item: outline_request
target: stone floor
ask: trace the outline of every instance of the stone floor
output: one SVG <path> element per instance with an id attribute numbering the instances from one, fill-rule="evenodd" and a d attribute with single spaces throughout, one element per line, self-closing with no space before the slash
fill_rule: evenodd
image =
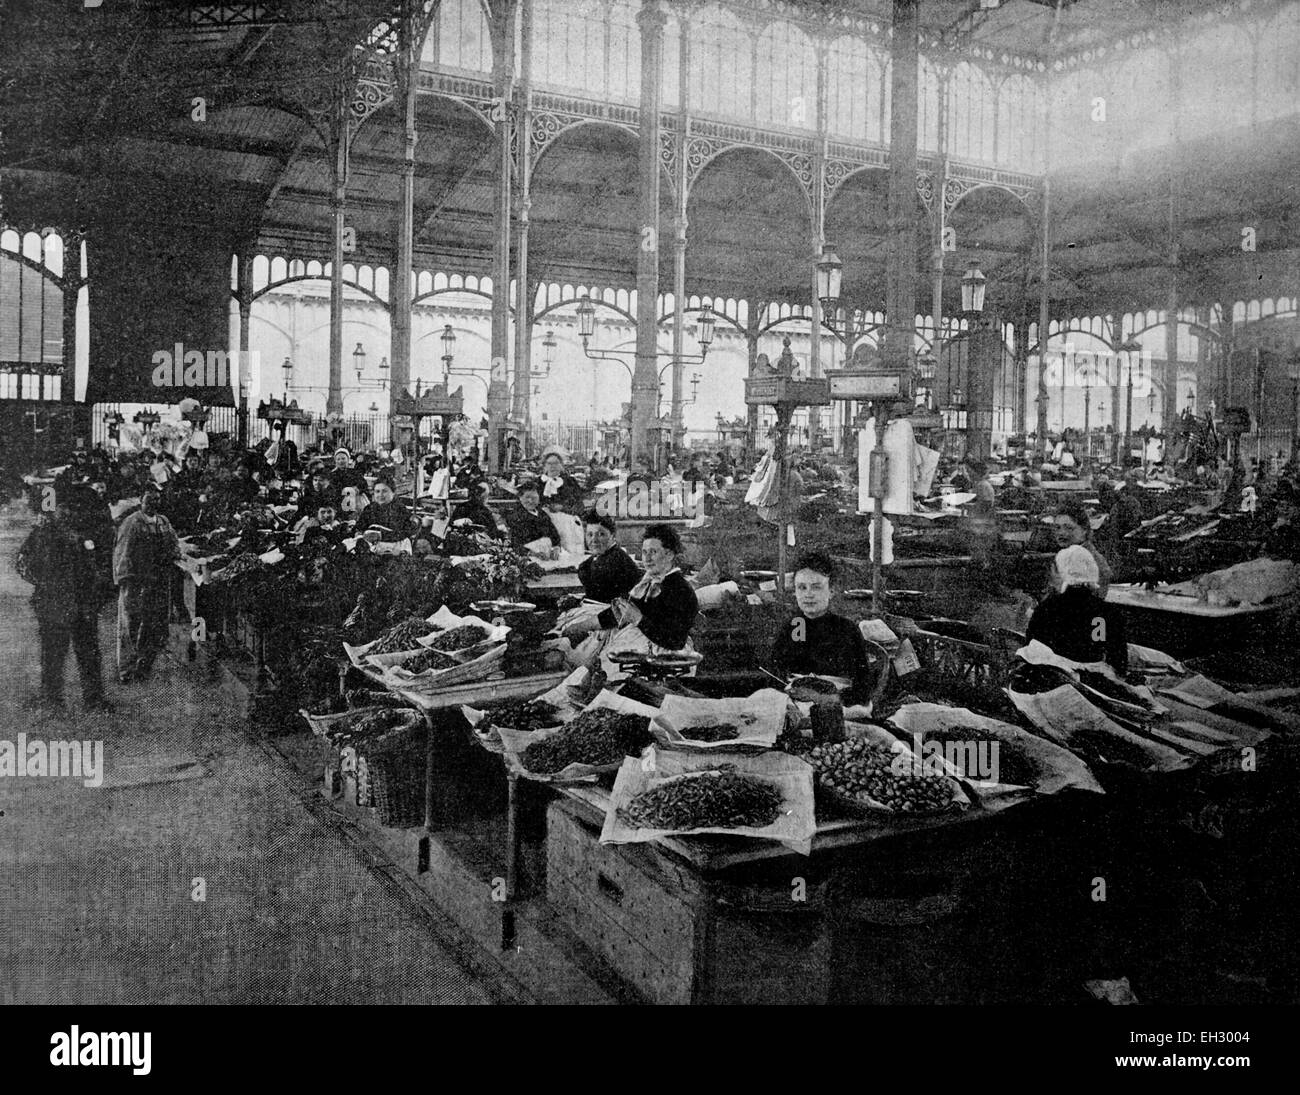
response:
<path id="1" fill-rule="evenodd" d="M 22 507 L 0 511 L 0 739 L 103 740 L 106 773 L 102 787 L 85 787 L 78 778 L 0 777 L 0 999 L 5 1003 L 491 1003 L 508 995 L 491 973 L 475 967 L 463 942 L 366 864 L 364 856 L 307 808 L 275 759 L 242 733 L 242 712 L 214 662 L 164 656 L 148 683 L 120 686 L 115 683 L 112 612 L 100 619 L 104 672 L 115 713 L 91 717 L 82 711 L 72 657 L 67 668 L 67 719 L 29 712 L 22 703 L 39 684 L 38 650 L 28 588 L 15 574 L 13 558 L 32 520 Z"/>

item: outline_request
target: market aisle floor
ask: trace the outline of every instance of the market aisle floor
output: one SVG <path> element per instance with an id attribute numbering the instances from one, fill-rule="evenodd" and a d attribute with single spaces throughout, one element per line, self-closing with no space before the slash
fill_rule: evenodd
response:
<path id="1" fill-rule="evenodd" d="M 65 696 L 72 715 L 63 721 L 24 710 L 23 701 L 39 684 L 39 661 L 29 587 L 15 576 L 13 557 L 31 522 L 24 509 L 8 507 L 0 515 L 0 739 L 103 740 L 105 785 L 90 789 L 74 778 L 0 777 L 0 1002 L 26 1004 L 81 1003 L 487 1003 L 489 996 L 437 941 L 417 911 L 380 881 L 338 835 L 319 824 L 288 789 L 272 761 L 241 734 L 242 714 L 203 664 L 162 657 L 147 685 L 116 686 L 112 613 L 100 620 L 105 677 L 117 712 L 92 718 L 82 713 L 74 659 L 69 655 Z M 195 900 L 201 878 L 206 900 Z M 200 778 L 174 778 L 201 769 Z"/>

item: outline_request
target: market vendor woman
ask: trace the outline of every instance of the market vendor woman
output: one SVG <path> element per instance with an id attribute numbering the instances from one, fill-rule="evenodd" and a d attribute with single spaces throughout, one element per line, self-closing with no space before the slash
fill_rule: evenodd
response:
<path id="1" fill-rule="evenodd" d="M 612 517 L 589 512 L 585 517 L 585 545 L 589 554 L 578 567 L 578 575 L 587 600 L 611 605 L 620 598 L 626 598 L 642 578 L 642 573 L 628 554 L 616 541 L 616 524 Z M 573 643 L 594 632 L 600 635 L 612 625 L 600 621 L 598 606 L 583 604 L 566 612 L 557 625 L 565 637 Z"/>
<path id="2" fill-rule="evenodd" d="M 698 600 L 676 563 L 682 548 L 678 534 L 668 525 L 657 524 L 646 527 L 642 545 L 642 557 L 645 573 L 625 598 L 617 598 L 611 607 L 600 614 L 599 623 L 602 628 L 619 627 L 602 654 L 602 668 L 611 681 L 627 676 L 610 657 L 613 653 L 634 651 L 654 654 L 691 651 L 690 633 L 698 614 Z"/>
<path id="3" fill-rule="evenodd" d="M 829 557 L 821 553 L 807 553 L 797 562 L 794 573 L 794 589 L 797 611 L 779 632 L 772 651 L 773 668 L 781 676 L 822 675 L 849 679 L 852 683 L 842 698 L 846 704 L 861 704 L 870 699 L 873 684 L 865 641 L 855 622 L 829 610 L 835 578 L 834 565 Z"/>
<path id="4" fill-rule="evenodd" d="M 559 535 L 548 514 L 540 509 L 541 488 L 536 481 L 529 480 L 520 484 L 517 492 L 518 506 L 508 513 L 506 520 L 511 546 L 515 551 L 523 551 L 532 545 L 532 553 L 548 555 L 559 543 Z M 538 541 L 547 541 L 544 545 Z"/>
<path id="5" fill-rule="evenodd" d="M 1098 594 L 1104 599 L 1109 588 L 1113 576 L 1112 568 L 1093 542 L 1090 518 L 1087 508 L 1078 500 L 1068 499 L 1061 503 L 1052 519 L 1058 550 L 1073 546 L 1081 546 L 1087 550 L 1097 565 L 1099 576 L 1097 587 Z"/>
<path id="6" fill-rule="evenodd" d="M 578 567 L 578 576 L 587 597 L 592 600 L 610 603 L 621 597 L 626 597 L 642 577 L 641 572 L 629 555 L 617 542 L 616 533 L 617 527 L 613 517 L 589 512 L 584 519 L 585 544 L 589 555 Z"/>
<path id="7" fill-rule="evenodd" d="M 1074 545 L 1057 552 L 1051 572 L 1057 591 L 1045 598 L 1032 615 L 1026 633 L 1028 640 L 1042 642 L 1060 656 L 1076 662 L 1089 663 L 1106 661 L 1122 678 L 1127 672 L 1127 645 L 1123 615 L 1119 609 L 1106 603 L 1098 591 L 1100 575 L 1092 554 L 1082 545 Z"/>

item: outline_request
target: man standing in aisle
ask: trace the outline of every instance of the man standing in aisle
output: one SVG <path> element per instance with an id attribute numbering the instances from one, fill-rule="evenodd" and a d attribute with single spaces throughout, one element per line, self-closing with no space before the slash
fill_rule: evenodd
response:
<path id="1" fill-rule="evenodd" d="M 88 488 L 71 487 L 59 496 L 55 514 L 36 526 L 17 554 L 18 575 L 36 586 L 32 602 L 37 621 L 41 652 L 41 688 L 36 704 L 56 714 L 64 714 L 63 681 L 68 645 L 74 649 L 80 676 L 83 707 L 91 711 L 108 711 L 113 708 L 104 696 L 98 633 L 98 612 L 108 592 L 106 569 L 108 543 L 95 539 L 93 506 L 96 501 Z"/>
<path id="2" fill-rule="evenodd" d="M 143 494 L 141 509 L 126 518 L 118 530 L 113 559 L 113 578 L 119 590 L 118 639 L 118 670 L 121 683 L 129 683 L 146 678 L 158 653 L 163 649 L 167 641 L 173 561 L 179 557 L 177 536 L 171 524 L 160 512 L 161 492 L 152 484 Z"/>

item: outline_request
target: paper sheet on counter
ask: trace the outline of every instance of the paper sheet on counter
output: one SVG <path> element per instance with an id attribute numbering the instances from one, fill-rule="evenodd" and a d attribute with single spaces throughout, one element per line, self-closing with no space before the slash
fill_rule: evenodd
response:
<path id="1" fill-rule="evenodd" d="M 659 749 L 651 745 L 640 758 L 625 758 L 616 778 L 600 839 L 602 844 L 615 844 L 645 842 L 671 836 L 714 834 L 749 837 L 777 841 L 803 855 L 809 855 L 816 828 L 813 788 L 813 769 L 801 758 L 774 751 L 753 755 L 718 756 Z M 637 794 L 673 778 L 696 772 L 719 768 L 724 762 L 739 775 L 752 776 L 779 788 L 782 792 L 784 813 L 770 825 L 762 827 L 705 827 L 687 830 L 660 830 L 635 828 L 621 818 L 618 813 Z"/>
<path id="2" fill-rule="evenodd" d="M 1054 794 L 1068 787 L 1099 793 L 1105 792 L 1085 763 L 1067 749 L 1010 724 L 980 715 L 962 708 L 924 702 L 902 705 L 889 720 L 901 730 L 909 734 L 936 729 L 950 729 L 969 726 L 989 733 L 1013 745 L 1040 766 L 1040 775 L 1031 789 L 1039 794 Z M 967 778 L 966 782 L 974 788 L 981 798 L 1021 793 L 1025 788 L 1002 782 L 974 780 Z"/>
<path id="3" fill-rule="evenodd" d="M 776 689 L 762 689 L 747 697 L 732 697 L 717 699 L 686 697 L 673 694 L 666 695 L 650 727 L 657 740 L 671 748 L 711 751 L 745 745 L 772 746 L 785 724 L 790 701 L 786 694 Z M 688 727 L 735 723 L 740 734 L 737 738 L 714 742 L 692 739 L 681 732 Z"/>
<path id="4" fill-rule="evenodd" d="M 1123 729 L 1070 685 L 1063 685 L 1047 692 L 1035 694 L 1018 693 L 1008 690 L 1007 694 L 1018 709 L 1051 740 L 1070 750 L 1073 737 L 1082 732 L 1097 733 L 1118 739 L 1120 743 L 1140 750 L 1150 761 L 1146 768 L 1161 771 L 1172 771 L 1191 766 L 1193 758 L 1180 754 L 1171 748 Z"/>

